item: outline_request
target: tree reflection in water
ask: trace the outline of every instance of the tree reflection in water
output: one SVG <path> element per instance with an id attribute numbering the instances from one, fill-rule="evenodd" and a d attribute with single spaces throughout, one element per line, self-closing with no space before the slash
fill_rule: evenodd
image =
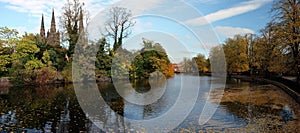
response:
<path id="1" fill-rule="evenodd" d="M 96 94 L 88 94 L 83 96 L 86 98 L 79 102 L 84 104 L 96 114 L 85 114 L 80 106 L 72 84 L 68 85 L 58 85 L 38 87 L 29 86 L 20 88 L 12 88 L 5 94 L 0 94 L 0 132 L 13 131 L 44 132 L 101 132 L 105 131 L 110 132 L 130 132 L 134 131 L 129 123 L 124 122 L 124 117 L 137 120 L 156 118 L 170 109 L 178 97 L 181 84 L 175 78 L 168 79 L 167 88 L 162 97 L 155 103 L 143 106 L 129 103 L 121 97 L 114 88 L 113 83 L 102 83 L 98 84 L 98 90 L 107 105 L 101 105 L 97 106 L 99 99 L 95 98 Z M 288 130 L 292 132 L 300 129 L 296 126 L 299 125 L 299 105 L 291 100 L 288 95 L 276 88 L 266 85 L 252 84 L 245 82 L 231 81 L 227 83 L 227 88 L 220 106 L 217 106 L 217 111 L 213 117 L 204 125 L 199 126 L 197 122 L 204 105 L 205 96 L 200 92 L 198 101 L 191 113 L 182 124 L 171 132 L 191 131 L 192 132 L 199 132 L 199 130 L 206 130 L 217 129 L 223 131 L 233 131 L 237 129 L 247 132 L 256 132 L 264 131 L 269 132 L 276 131 L 280 132 Z M 142 81 L 132 85 L 138 93 L 144 93 L 149 91 L 150 84 L 146 81 Z M 202 86 L 209 86 L 210 77 L 203 77 Z M 189 78 L 182 75 L 180 78 Z M 213 100 L 209 104 L 214 105 Z M 96 126 L 97 124 L 103 131 Z M 88 85 L 85 89 L 89 89 Z"/>

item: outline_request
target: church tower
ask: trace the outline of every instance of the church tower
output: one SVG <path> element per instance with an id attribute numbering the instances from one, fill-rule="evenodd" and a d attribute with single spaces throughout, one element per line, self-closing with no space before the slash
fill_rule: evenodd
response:
<path id="1" fill-rule="evenodd" d="M 78 42 L 78 43 L 82 44 L 84 48 L 87 47 L 88 43 L 88 41 L 84 27 L 83 15 L 83 11 L 80 7 L 79 18 L 79 23 L 78 21 L 79 25 L 78 32 L 80 36 L 79 35 Z"/>
<path id="2" fill-rule="evenodd" d="M 51 22 L 50 33 L 55 33 L 56 31 L 55 17 L 54 13 L 54 9 L 52 9 L 52 17 Z"/>
<path id="3" fill-rule="evenodd" d="M 79 22 L 79 34 L 83 34 L 84 30 L 83 21 L 83 16 L 82 9 L 80 9 Z"/>
<path id="4" fill-rule="evenodd" d="M 42 13 L 41 27 L 40 30 L 40 35 L 42 39 L 45 39 L 45 32 L 44 21 L 44 17 Z"/>
<path id="5" fill-rule="evenodd" d="M 51 21 L 50 30 L 48 30 L 47 35 L 46 37 L 45 35 L 44 20 L 44 16 L 42 15 L 41 27 L 40 32 L 40 36 L 44 39 L 45 39 L 48 45 L 56 46 L 60 46 L 60 35 L 59 31 L 56 31 L 56 25 L 55 20 L 54 9 L 52 9 L 52 17 Z"/>
<path id="6" fill-rule="evenodd" d="M 56 31 L 56 25 L 55 20 L 54 9 L 52 9 L 52 17 L 51 21 L 50 32 L 48 32 L 47 37 L 47 43 L 50 45 L 55 45 L 57 46 L 58 45 L 59 47 L 60 43 L 60 36 L 58 31 Z"/>

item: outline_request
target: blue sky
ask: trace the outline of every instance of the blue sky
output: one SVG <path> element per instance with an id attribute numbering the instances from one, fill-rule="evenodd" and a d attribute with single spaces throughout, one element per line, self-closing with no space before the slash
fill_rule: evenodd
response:
<path id="1" fill-rule="evenodd" d="M 133 37 L 145 32 L 147 32 L 151 35 L 145 35 L 152 39 L 159 39 L 159 37 L 152 37 L 151 31 L 160 32 L 164 33 L 184 44 L 187 48 L 190 54 L 194 55 L 200 53 L 208 55 L 209 49 L 214 46 L 223 42 L 226 38 L 231 37 L 236 34 L 253 33 L 259 33 L 259 30 L 262 29 L 271 18 L 270 12 L 273 2 L 272 0 L 183 0 L 126 0 L 84 0 L 85 8 L 88 12 L 92 21 L 97 20 L 101 21 L 104 17 L 98 18 L 102 10 L 114 5 L 122 6 L 131 9 L 136 18 L 135 21 L 137 22 L 133 30 L 132 36 L 128 38 L 129 42 L 133 42 L 131 38 L 140 39 L 142 38 Z M 52 7 L 55 11 L 57 25 L 59 25 L 59 17 L 62 11 L 61 9 L 66 0 L 30 0 L 0 0 L 0 25 L 1 27 L 5 26 L 16 29 L 22 33 L 25 31 L 31 33 L 39 33 L 41 15 L 45 14 L 45 21 L 46 29 L 49 28 Z M 170 45 L 163 47 L 168 47 L 169 51 L 177 50 Z M 211 39 L 217 37 L 218 40 Z M 198 42 L 202 45 L 197 45 Z M 187 55 L 181 54 L 183 56 Z"/>

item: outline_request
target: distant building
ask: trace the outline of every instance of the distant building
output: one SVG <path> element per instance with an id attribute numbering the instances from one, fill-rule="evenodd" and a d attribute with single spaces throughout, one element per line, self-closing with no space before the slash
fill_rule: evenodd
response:
<path id="1" fill-rule="evenodd" d="M 176 73 L 180 73 L 183 72 L 183 69 L 181 65 L 179 64 L 173 63 L 172 65 L 174 69 L 175 74 Z"/>
<path id="2" fill-rule="evenodd" d="M 50 31 L 48 30 L 46 35 L 45 33 L 44 18 L 43 14 L 42 17 L 41 24 L 40 33 L 41 38 L 45 40 L 46 41 L 48 45 L 56 46 L 60 46 L 60 32 L 58 31 L 56 31 L 56 26 L 55 19 L 54 10 L 52 10 L 52 17 L 51 22 Z"/>

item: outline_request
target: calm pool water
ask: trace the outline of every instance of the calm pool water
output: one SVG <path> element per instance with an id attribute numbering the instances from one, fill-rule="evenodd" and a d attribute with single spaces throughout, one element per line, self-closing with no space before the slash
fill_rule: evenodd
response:
<path id="1" fill-rule="evenodd" d="M 80 103 L 78 101 L 72 84 L 68 85 L 59 85 L 35 87 L 10 88 L 7 92 L 7 89 L 0 89 L 0 132 L 10 132 L 8 131 L 20 132 L 24 131 L 31 132 L 138 132 L 142 132 L 146 130 L 137 129 L 127 120 L 135 120 L 135 121 L 155 119 L 169 112 L 178 101 L 180 94 L 185 91 L 187 92 L 184 103 L 189 104 L 189 95 L 194 96 L 190 89 L 197 85 L 190 83 L 182 85 L 181 80 L 191 81 L 199 78 L 199 77 L 187 75 L 176 75 L 160 85 L 154 85 L 145 81 L 140 81 L 133 84 L 136 95 L 146 93 L 153 89 L 159 89 L 166 87 L 161 97 L 156 101 L 150 104 L 144 105 L 140 105 L 129 102 L 120 96 L 112 83 L 101 83 L 97 85 L 99 94 L 98 96 L 102 96 L 106 104 L 102 104 L 98 107 L 97 99 L 94 94 L 86 95 L 86 99 L 81 97 Z M 175 128 L 171 132 L 198 132 L 205 131 L 268 132 L 283 132 L 287 131 L 294 132 L 300 131 L 299 114 L 300 109 L 298 104 L 284 92 L 272 85 L 244 82 L 232 79 L 227 81 L 225 92 L 223 98 L 219 97 L 223 94 L 219 88 L 213 89 L 211 93 L 208 93 L 212 84 L 220 84 L 210 77 L 204 76 L 200 78 L 200 89 L 194 105 L 191 111 L 183 121 Z M 217 110 L 214 114 L 204 125 L 199 125 L 198 121 L 206 101 L 209 101 L 205 104 Z M 87 104 L 95 114 L 84 112 L 79 104 Z M 122 93 L 127 94 L 131 92 L 130 88 L 124 88 Z M 220 104 L 216 101 L 221 98 Z M 179 110 L 178 118 L 181 115 Z M 167 132 L 165 131 L 156 131 L 159 132 Z M 173 121 L 165 121 L 171 123 Z M 129 98 L 133 95 L 128 95 Z"/>

